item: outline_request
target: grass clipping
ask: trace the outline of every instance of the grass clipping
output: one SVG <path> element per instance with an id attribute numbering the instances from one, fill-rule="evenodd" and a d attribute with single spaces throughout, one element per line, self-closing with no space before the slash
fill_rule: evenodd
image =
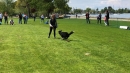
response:
<path id="1" fill-rule="evenodd" d="M 86 56 L 89 56 L 91 54 L 89 53 L 85 53 Z"/>

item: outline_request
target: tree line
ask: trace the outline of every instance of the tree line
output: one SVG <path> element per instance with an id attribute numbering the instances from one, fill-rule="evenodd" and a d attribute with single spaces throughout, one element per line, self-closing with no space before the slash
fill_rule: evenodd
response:
<path id="1" fill-rule="evenodd" d="M 75 14 L 76 13 L 84 13 L 88 12 L 92 13 L 96 14 L 94 13 L 99 13 L 99 12 L 103 13 L 107 10 L 109 10 L 110 13 L 130 13 L 130 9 L 126 8 L 120 8 L 116 10 L 110 6 L 106 7 L 103 7 L 105 8 L 100 10 L 100 12 L 98 8 L 96 9 L 86 8 L 85 10 L 81 9 L 73 8 L 68 5 L 69 0 L 16 0 L 18 1 L 14 0 L 0 0 L 0 12 L 4 13 L 5 12 L 6 12 L 11 16 L 15 15 L 19 13 L 25 13 L 30 17 L 33 15 L 31 14 L 36 14 L 38 16 L 39 14 L 43 14 L 49 17 L 49 14 L 56 13 L 62 14 L 71 13 Z"/>
<path id="2" fill-rule="evenodd" d="M 10 0 L 0 0 L 0 10 L 1 10 L 0 12 L 6 12 L 10 15 L 11 15 L 21 12 L 21 13 L 25 13 L 30 17 L 33 15 L 31 14 L 36 14 L 36 15 L 40 14 L 44 14 L 49 17 L 49 14 L 54 13 L 66 13 L 70 11 L 71 9 L 67 3 L 70 1 L 68 0 L 16 0 L 18 1 Z"/>
<path id="3" fill-rule="evenodd" d="M 121 13 L 119 14 L 124 13 L 130 13 L 130 9 L 126 8 L 122 8 L 116 9 L 112 8 L 112 6 L 107 6 L 109 7 L 104 7 L 104 9 L 99 10 L 98 8 L 96 9 L 86 8 L 85 10 L 81 9 L 72 8 L 74 9 L 70 11 L 72 12 L 71 13 L 77 14 L 75 13 L 81 13 L 79 14 L 89 12 L 95 14 L 101 12 L 99 13 L 103 13 L 107 10 L 111 13 Z"/>

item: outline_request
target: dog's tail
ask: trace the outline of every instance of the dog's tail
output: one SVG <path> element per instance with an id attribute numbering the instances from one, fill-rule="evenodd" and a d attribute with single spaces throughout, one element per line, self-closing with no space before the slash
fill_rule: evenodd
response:
<path id="1" fill-rule="evenodd" d="M 72 31 L 68 34 L 70 35 L 74 33 L 74 31 Z"/>

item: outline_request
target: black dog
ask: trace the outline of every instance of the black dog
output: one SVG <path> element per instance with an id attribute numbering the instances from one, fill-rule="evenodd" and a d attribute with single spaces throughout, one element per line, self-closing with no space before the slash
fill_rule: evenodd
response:
<path id="1" fill-rule="evenodd" d="M 62 32 L 62 30 L 58 31 L 60 35 L 63 39 L 64 40 L 68 39 L 70 35 L 74 33 L 74 31 L 69 32 L 71 33 L 66 32 Z"/>

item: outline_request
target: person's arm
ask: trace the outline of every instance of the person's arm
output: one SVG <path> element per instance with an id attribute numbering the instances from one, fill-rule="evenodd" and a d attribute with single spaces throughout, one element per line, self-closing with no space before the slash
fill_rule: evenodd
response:
<path id="1" fill-rule="evenodd" d="M 50 27 L 54 27 L 51 25 L 51 20 L 50 18 L 49 23 Z"/>
<path id="2" fill-rule="evenodd" d="M 57 20 L 55 20 L 55 25 L 57 29 L 58 24 L 57 26 Z"/>

